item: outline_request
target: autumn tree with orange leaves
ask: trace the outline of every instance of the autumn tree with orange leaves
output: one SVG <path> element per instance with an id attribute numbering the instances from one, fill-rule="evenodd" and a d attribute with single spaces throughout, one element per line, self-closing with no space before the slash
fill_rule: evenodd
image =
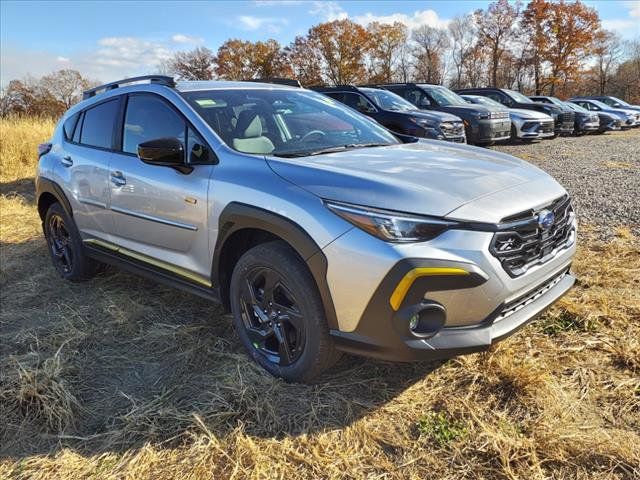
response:
<path id="1" fill-rule="evenodd" d="M 368 81 L 375 83 L 392 82 L 396 77 L 398 70 L 402 69 L 403 63 L 406 59 L 402 57 L 408 55 L 405 48 L 408 38 L 408 28 L 403 24 L 399 22 L 395 22 L 392 24 L 387 24 L 376 22 L 372 22 L 367 27 L 367 33 L 370 38 L 369 44 L 371 45 L 369 53 L 369 59 L 370 63 Z"/>
<path id="2" fill-rule="evenodd" d="M 293 72 L 284 51 L 276 40 L 271 40 L 254 42 L 232 39 L 226 41 L 219 48 L 215 60 L 216 65 L 215 72 L 221 78 L 231 80 L 239 80 L 260 78 L 287 77 L 291 76 Z"/>

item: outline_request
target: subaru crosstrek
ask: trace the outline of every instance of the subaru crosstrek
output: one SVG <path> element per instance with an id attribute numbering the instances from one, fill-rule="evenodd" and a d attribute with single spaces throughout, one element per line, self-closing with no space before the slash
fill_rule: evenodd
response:
<path id="1" fill-rule="evenodd" d="M 464 145 L 396 136 L 352 109 L 319 93 L 289 86 L 236 82 L 174 82 L 170 77 L 146 77 L 96 87 L 62 117 L 49 143 L 41 145 L 37 179 L 37 204 L 54 267 L 65 280 L 78 281 L 93 276 L 106 262 L 222 303 L 231 312 L 237 333 L 248 354 L 269 372 L 290 381 L 308 381 L 330 367 L 344 351 L 392 360 L 432 359 L 482 350 L 519 329 L 565 293 L 575 281 L 569 270 L 576 243 L 576 223 L 568 193 L 545 172 L 511 156 Z"/>

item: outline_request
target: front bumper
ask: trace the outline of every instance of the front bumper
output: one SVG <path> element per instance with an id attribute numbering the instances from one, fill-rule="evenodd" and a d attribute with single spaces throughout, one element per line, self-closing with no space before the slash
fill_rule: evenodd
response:
<path id="1" fill-rule="evenodd" d="M 465 120 L 465 124 L 467 127 L 467 138 L 470 143 L 490 143 L 509 139 L 511 132 L 511 122 L 509 118 L 503 118 L 499 119 L 492 119 L 478 120 L 471 123 Z"/>
<path id="2" fill-rule="evenodd" d="M 544 121 L 546 120 L 538 120 L 516 121 L 514 119 L 513 124 L 517 138 L 522 139 L 532 139 L 547 138 L 554 135 L 554 125 L 552 120 Z"/>
<path id="3" fill-rule="evenodd" d="M 600 126 L 599 119 L 598 121 L 594 121 L 576 122 L 575 130 L 578 132 L 591 132 L 599 130 Z"/>
<path id="4" fill-rule="evenodd" d="M 534 318 L 569 289 L 574 280 L 568 272 L 576 247 L 575 235 L 546 262 L 533 266 L 520 276 L 511 277 L 497 258 L 489 252 L 494 236 L 493 232 L 458 230 L 451 230 L 431 241 L 419 244 L 389 245 L 357 229 L 353 229 L 323 249 L 328 259 L 327 277 L 337 314 L 339 327 L 331 332 L 341 350 L 389 360 L 406 361 L 439 358 L 485 349 L 495 342 L 511 334 Z M 446 313 L 445 320 L 432 330 L 435 335 L 418 337 L 411 329 L 411 319 L 427 306 L 436 306 Z M 416 270 L 462 270 L 469 275 L 438 274 L 416 278 L 399 302 L 395 303 L 395 294 L 406 277 Z"/>
<path id="5" fill-rule="evenodd" d="M 516 301 L 501 305 L 494 313 L 477 325 L 461 327 L 445 327 L 430 339 L 424 339 L 405 334 L 390 335 L 387 328 L 364 332 L 331 332 L 339 348 L 344 351 L 392 361 L 412 361 L 448 358 L 458 355 L 486 350 L 495 343 L 513 334 L 536 318 L 566 293 L 575 284 L 575 279 L 565 267 L 560 273 L 532 289 Z M 394 323 L 394 331 L 402 331 L 407 322 L 398 318 Z"/>

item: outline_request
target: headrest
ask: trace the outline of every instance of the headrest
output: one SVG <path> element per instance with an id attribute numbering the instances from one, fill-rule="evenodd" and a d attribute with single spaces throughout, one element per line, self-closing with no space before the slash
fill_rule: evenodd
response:
<path id="1" fill-rule="evenodd" d="M 262 123 L 256 111 L 254 110 L 245 110 L 239 113 L 236 125 L 236 137 L 243 138 L 254 138 L 262 136 Z"/>

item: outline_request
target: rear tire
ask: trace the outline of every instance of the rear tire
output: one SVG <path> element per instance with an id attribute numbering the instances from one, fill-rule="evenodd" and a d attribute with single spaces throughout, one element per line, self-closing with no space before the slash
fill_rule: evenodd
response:
<path id="1" fill-rule="evenodd" d="M 324 308 L 314 280 L 304 263 L 284 241 L 274 241 L 256 246 L 245 253 L 236 264 L 231 278 L 230 293 L 231 308 L 237 333 L 249 356 L 271 374 L 292 382 L 308 382 L 333 365 L 340 357 L 330 336 Z"/>
<path id="2" fill-rule="evenodd" d="M 59 203 L 54 203 L 48 208 L 44 221 L 44 231 L 53 265 L 57 272 L 63 279 L 75 282 L 87 280 L 104 268 L 103 264 L 88 257 L 85 253 L 81 237 L 73 220 Z"/>

